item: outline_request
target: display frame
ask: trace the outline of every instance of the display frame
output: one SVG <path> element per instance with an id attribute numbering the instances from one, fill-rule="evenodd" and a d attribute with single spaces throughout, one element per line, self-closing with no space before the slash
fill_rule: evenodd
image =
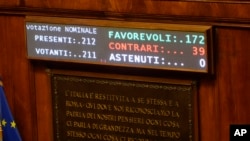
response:
<path id="1" fill-rule="evenodd" d="M 213 26 L 209 25 L 199 25 L 194 23 L 190 24 L 180 24 L 160 22 L 150 22 L 136 21 L 127 21 L 115 19 L 93 19 L 87 18 L 83 19 L 77 18 L 45 17 L 37 16 L 27 16 L 25 21 L 26 28 L 25 26 L 26 31 L 27 55 L 28 59 L 33 60 L 53 61 L 60 62 L 78 63 L 85 64 L 103 65 L 108 66 L 118 67 L 147 69 L 182 72 L 188 72 L 206 74 L 213 74 L 214 69 L 213 62 Z M 77 60 L 65 58 L 57 58 L 40 56 L 29 53 L 29 49 L 33 47 L 29 47 L 29 41 L 27 33 L 27 23 L 31 23 L 52 24 L 69 25 L 84 26 L 91 26 L 99 28 L 99 27 L 110 28 L 118 28 L 146 30 L 158 31 L 162 30 L 167 31 L 188 32 L 192 32 L 203 33 L 205 36 L 205 57 L 206 69 L 202 70 L 186 68 L 180 68 L 164 66 L 150 65 L 145 66 L 131 64 L 112 62 L 107 63 L 106 60 L 101 62 L 85 60 Z M 173 66 L 174 62 L 173 61 L 171 65 Z M 120 60 L 122 57 L 120 54 Z M 178 40 L 181 42 L 183 40 Z M 173 38 L 172 41 L 173 43 Z M 191 62 L 193 61 L 188 61 Z"/>

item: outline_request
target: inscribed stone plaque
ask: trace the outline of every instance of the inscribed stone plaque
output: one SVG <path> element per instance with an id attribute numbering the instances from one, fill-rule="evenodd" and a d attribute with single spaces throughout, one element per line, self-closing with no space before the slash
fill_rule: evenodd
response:
<path id="1" fill-rule="evenodd" d="M 196 93 L 195 86 L 192 82 L 188 83 L 180 83 L 156 81 L 147 81 L 147 79 L 142 81 L 136 80 L 132 80 L 96 77 L 92 76 L 78 76 L 58 74 L 52 74 L 51 77 L 52 86 L 53 108 L 54 138 L 58 141 L 102 140 L 113 141 L 189 141 L 196 140 L 196 112 L 195 108 L 197 108 L 195 102 Z"/>

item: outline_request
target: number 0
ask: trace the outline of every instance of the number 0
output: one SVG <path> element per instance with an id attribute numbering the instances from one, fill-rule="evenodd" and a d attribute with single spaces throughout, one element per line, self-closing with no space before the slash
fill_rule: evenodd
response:
<path id="1" fill-rule="evenodd" d="M 204 68 L 206 66 L 206 62 L 205 59 L 200 59 L 199 63 L 200 67 Z"/>

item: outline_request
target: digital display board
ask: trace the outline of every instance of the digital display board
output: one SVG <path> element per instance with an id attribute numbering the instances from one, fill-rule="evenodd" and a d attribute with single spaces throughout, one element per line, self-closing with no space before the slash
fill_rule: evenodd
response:
<path id="1" fill-rule="evenodd" d="M 133 67 L 158 69 L 194 72 L 208 73 L 210 62 L 209 51 L 211 47 L 210 41 L 211 35 L 211 26 L 170 24 L 158 23 L 131 22 L 107 20 L 79 19 L 74 21 L 69 19 L 60 21 L 52 18 L 52 20 L 27 20 L 25 25 L 26 33 L 28 58 L 33 59 L 83 63 L 94 64 Z"/>

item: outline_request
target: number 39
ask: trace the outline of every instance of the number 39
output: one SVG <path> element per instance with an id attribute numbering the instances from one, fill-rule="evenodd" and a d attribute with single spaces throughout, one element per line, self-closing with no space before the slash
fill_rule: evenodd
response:
<path id="1" fill-rule="evenodd" d="M 194 56 L 198 55 L 202 56 L 205 55 L 206 51 L 205 53 L 205 48 L 203 47 L 199 47 L 199 48 L 195 46 L 193 46 L 193 54 Z"/>

